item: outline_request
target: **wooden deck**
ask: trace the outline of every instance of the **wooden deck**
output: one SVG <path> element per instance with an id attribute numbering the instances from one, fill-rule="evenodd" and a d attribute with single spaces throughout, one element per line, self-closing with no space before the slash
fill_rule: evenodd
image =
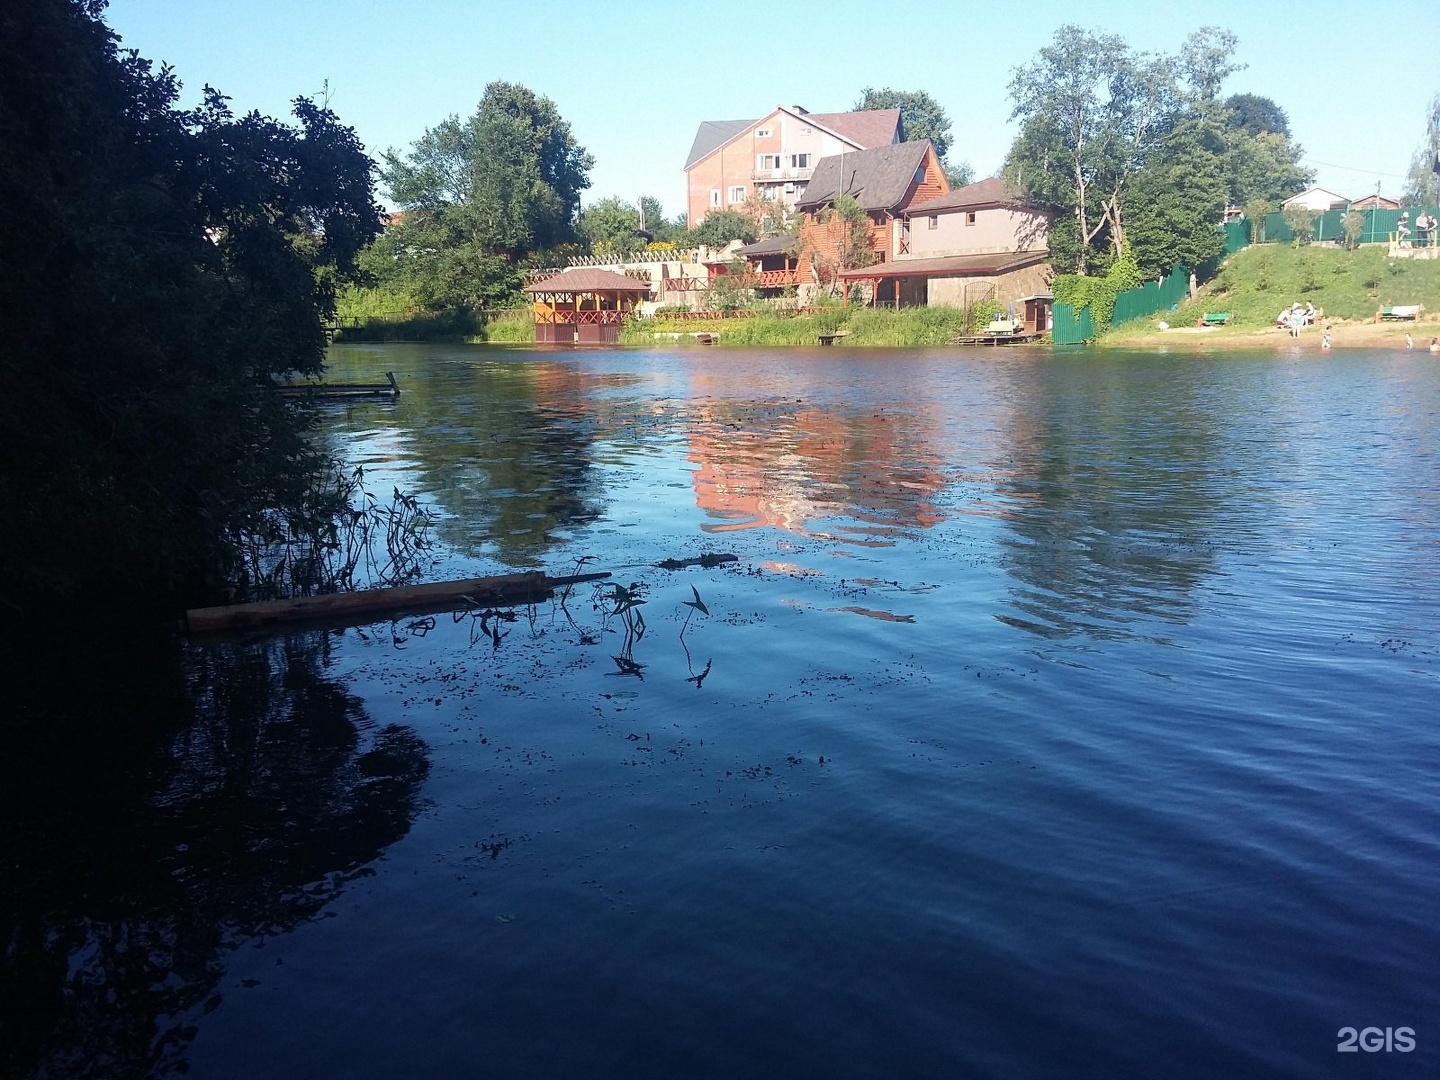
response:
<path id="1" fill-rule="evenodd" d="M 1048 335 L 1044 332 L 991 334 L 964 335 L 954 339 L 953 344 L 958 345 L 1010 345 L 1032 343 L 1046 339 Z"/>

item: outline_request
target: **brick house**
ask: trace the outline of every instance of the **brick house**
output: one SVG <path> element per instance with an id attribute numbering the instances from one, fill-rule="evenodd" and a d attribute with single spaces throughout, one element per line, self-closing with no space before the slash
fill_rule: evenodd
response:
<path id="1" fill-rule="evenodd" d="M 851 269 L 840 274 L 843 281 L 868 283 L 877 301 L 900 306 L 967 306 L 981 300 L 995 300 L 1005 305 L 1047 294 L 1050 277 L 1046 214 L 1029 207 L 998 178 L 991 178 L 930 198 L 910 201 L 896 226 L 895 255 L 892 264 Z"/>
<path id="2" fill-rule="evenodd" d="M 704 121 L 700 125 L 685 165 L 687 189 L 687 223 L 693 227 L 714 210 L 739 208 L 754 192 L 792 207 L 823 157 L 898 143 L 904 138 L 898 109 L 834 113 L 812 113 L 798 106 L 779 106 L 760 120 Z"/>

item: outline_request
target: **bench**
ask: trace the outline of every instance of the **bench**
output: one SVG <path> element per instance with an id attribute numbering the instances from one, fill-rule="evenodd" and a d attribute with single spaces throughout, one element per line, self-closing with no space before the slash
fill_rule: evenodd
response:
<path id="1" fill-rule="evenodd" d="M 836 339 L 842 338 L 848 335 L 848 330 L 838 330 L 828 334 L 822 334 L 818 335 L 818 343 L 822 346 L 829 346 L 833 344 Z"/>
<path id="2" fill-rule="evenodd" d="M 1232 313 L 1212 313 L 1208 312 L 1203 314 L 1201 324 L 1207 326 L 1224 326 L 1232 319 Z"/>
<path id="3" fill-rule="evenodd" d="M 1423 305 L 1395 305 L 1381 308 L 1378 314 L 1378 321 L 1415 321 Z"/>

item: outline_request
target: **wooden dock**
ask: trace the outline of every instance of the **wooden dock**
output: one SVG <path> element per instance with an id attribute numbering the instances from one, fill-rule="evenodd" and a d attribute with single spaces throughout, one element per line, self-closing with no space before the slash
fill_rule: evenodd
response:
<path id="1" fill-rule="evenodd" d="M 388 383 L 328 383 L 292 384 L 276 386 L 282 397 L 293 398 L 325 398 L 380 397 L 397 398 L 400 394 L 400 389 L 393 372 L 386 372 Z"/>
<path id="2" fill-rule="evenodd" d="M 1048 335 L 1043 332 L 1033 332 L 1029 333 L 981 334 L 959 336 L 952 343 L 958 345 L 1011 345 L 1031 343 L 1045 339 Z"/>

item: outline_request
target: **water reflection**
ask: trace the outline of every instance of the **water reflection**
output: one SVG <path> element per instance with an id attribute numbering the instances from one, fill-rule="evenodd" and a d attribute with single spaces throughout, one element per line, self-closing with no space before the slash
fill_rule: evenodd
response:
<path id="1" fill-rule="evenodd" d="M 1048 638 L 1081 634 L 1102 638 L 1130 636 L 1130 625 L 1145 618 L 1185 623 L 1195 610 L 1197 585 L 1216 572 L 1215 539 L 1235 485 L 1227 452 L 1226 410 L 1208 398 L 1207 389 L 1178 369 L 1138 369 L 1102 359 L 1087 363 L 1034 365 L 1012 373 L 1018 384 L 1008 435 L 1005 468 L 997 471 L 1009 531 L 998 539 L 1012 580 L 1009 611 L 995 616 L 1003 622 Z"/>
<path id="2" fill-rule="evenodd" d="M 428 767 L 427 748 L 411 728 L 395 725 L 373 731 L 360 702 L 325 671 L 329 642 L 322 633 L 258 645 L 216 646 L 192 653 L 167 668 L 151 664 L 143 686 L 124 670 L 90 671 L 60 692 L 53 684 L 22 706 L 22 722 L 11 729 L 10 761 L 25 760 L 24 775 L 7 775 L 6 880 L 0 923 L 7 1074 L 21 1076 L 136 1076 L 180 1072 L 197 1016 L 218 1006 L 227 953 L 244 943 L 257 944 L 318 915 L 347 882 L 410 829 Z M 154 678 L 165 669 L 175 673 L 169 684 Z"/>
<path id="3" fill-rule="evenodd" d="M 689 434 L 689 460 L 696 464 L 694 482 L 697 506 L 713 520 L 701 527 L 711 534 L 766 526 L 811 536 L 822 519 L 844 519 L 833 530 L 848 542 L 865 546 L 884 543 L 898 530 L 931 527 L 944 519 L 933 500 L 945 483 L 936 444 L 937 434 L 919 418 L 893 413 L 847 414 L 797 403 L 766 401 L 701 401 L 692 406 Z"/>

